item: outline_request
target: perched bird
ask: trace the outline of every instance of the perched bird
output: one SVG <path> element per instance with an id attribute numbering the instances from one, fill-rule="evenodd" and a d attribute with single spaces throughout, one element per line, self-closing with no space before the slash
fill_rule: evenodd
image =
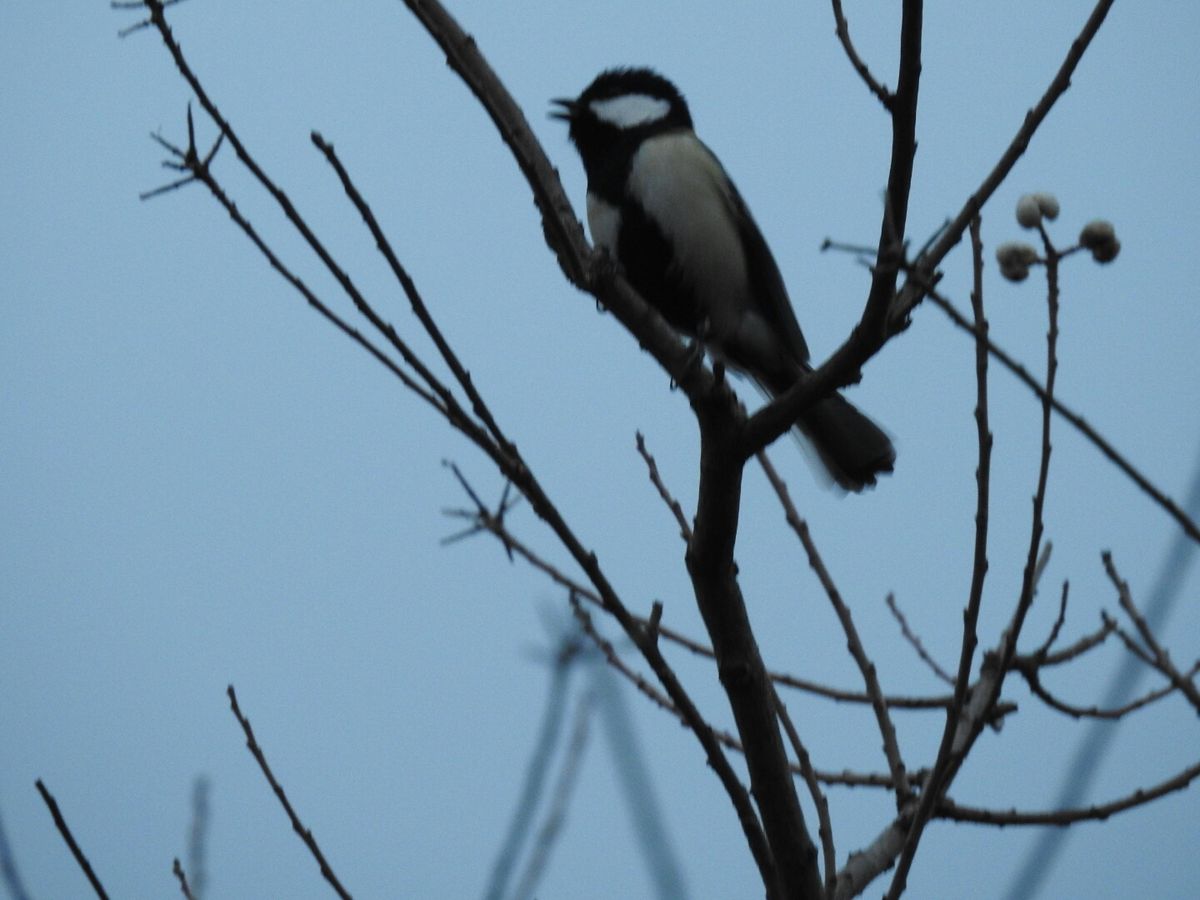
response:
<path id="1" fill-rule="evenodd" d="M 679 332 L 697 339 L 721 361 L 751 377 L 770 397 L 783 393 L 811 368 L 808 350 L 774 258 L 740 194 L 713 152 L 695 135 L 688 106 L 675 85 L 646 67 L 605 70 L 576 99 L 556 99 L 553 117 L 566 121 L 588 177 L 587 215 L 593 241 L 616 259 L 629 283 Z M 886 433 L 837 393 L 810 407 L 795 426 L 810 441 L 833 479 L 846 490 L 860 491 L 894 467 L 895 450 Z"/>

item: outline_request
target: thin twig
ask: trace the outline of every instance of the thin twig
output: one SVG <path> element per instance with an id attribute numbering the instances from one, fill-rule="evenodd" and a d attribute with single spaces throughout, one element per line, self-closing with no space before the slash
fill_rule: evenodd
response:
<path id="1" fill-rule="evenodd" d="M 808 789 L 818 816 L 818 834 L 821 842 L 825 875 L 825 895 L 827 900 L 831 900 L 836 886 L 836 876 L 837 872 L 835 847 L 828 803 L 812 765 L 810 757 L 793 723 L 786 707 L 775 691 L 774 699 L 780 719 L 796 756 L 801 775 Z"/>
<path id="2" fill-rule="evenodd" d="M 740 440 L 740 451 L 746 460 L 787 431 L 812 404 L 834 390 L 858 379 L 863 365 L 903 328 L 890 322 L 898 276 L 904 264 L 904 242 L 916 147 L 916 121 L 921 69 L 923 5 L 921 0 L 903 0 L 897 87 L 890 104 L 892 133 L 891 151 L 884 209 L 868 294 L 860 320 L 847 340 L 821 365 L 748 419 Z"/>
<path id="3" fill-rule="evenodd" d="M 597 594 L 585 584 L 569 576 L 530 548 L 501 523 L 489 521 L 483 523 L 483 530 L 491 533 L 515 554 L 569 592 L 602 609 L 603 604 Z M 775 684 L 809 693 L 841 703 L 870 704 L 872 700 L 866 692 L 840 689 L 787 673 L 769 670 L 768 675 Z M 929 711 L 947 708 L 953 701 L 953 695 L 927 696 L 884 695 L 884 703 L 890 708 L 913 711 Z M 710 647 L 660 623 L 657 633 L 664 639 L 702 657 L 713 659 L 713 651 Z M 1014 703 L 1001 702 L 989 714 L 989 724 L 995 724 L 1018 709 Z M 447 514 L 475 519 L 476 511 L 446 510 Z M 637 618 L 638 622 L 645 628 L 650 624 L 649 619 Z"/>
<path id="4" fill-rule="evenodd" d="M 1173 693 L 1179 686 L 1171 682 L 1119 707 L 1104 709 L 1097 706 L 1082 707 L 1067 703 L 1052 695 L 1041 683 L 1038 667 L 1023 667 L 1022 662 L 1026 658 L 1018 657 L 1014 662 L 1014 667 L 1025 679 L 1032 693 L 1052 709 L 1076 719 L 1088 718 L 1110 720 L 1118 720 L 1135 711 L 1151 704 Z M 1181 676 L 1187 680 L 1194 678 L 1200 671 L 1200 660 Z"/>
<path id="5" fill-rule="evenodd" d="M 1081 416 L 1057 397 L 1050 399 L 1054 410 L 1130 479 L 1144 493 L 1167 513 L 1193 540 L 1200 542 L 1200 528 L 1179 505 L 1158 488 L 1118 450 Z M 1044 400 L 1044 391 L 1032 374 L 1005 350 L 989 339 L 988 352 L 1040 398 Z M 973 327 L 965 316 L 942 294 L 934 290 L 929 292 L 928 298 L 951 319 L 953 323 L 966 332 L 973 333 Z"/>
<path id="6" fill-rule="evenodd" d="M 642 434 L 639 430 L 636 434 L 636 446 L 647 467 L 650 480 L 658 492 L 660 497 L 667 506 L 680 529 L 680 533 L 685 543 L 691 542 L 692 536 L 692 531 L 681 505 L 668 489 L 662 479 L 653 455 L 649 453 Z"/>
<path id="7" fill-rule="evenodd" d="M 970 223 L 973 281 L 972 300 L 976 354 L 976 375 L 977 487 L 972 575 L 967 604 L 963 614 L 962 642 L 955 681 L 954 700 L 948 711 L 930 781 L 913 813 L 887 897 L 896 900 L 906 887 L 908 873 L 924 830 L 932 815 L 935 803 L 948 787 L 969 748 L 975 729 L 964 730 L 963 714 L 967 704 L 970 675 L 978 642 L 978 621 L 988 566 L 988 546 L 990 498 L 990 465 L 993 437 L 990 428 L 988 397 L 988 355 L 986 349 L 988 324 L 984 309 L 983 287 L 983 249 L 980 218 L 976 215 Z M 1031 583 L 1036 562 L 1032 561 L 1026 574 Z M 984 708 L 990 707 L 999 697 L 991 697 Z M 1040 542 L 1040 529 L 1034 537 Z"/>
<path id="8" fill-rule="evenodd" d="M 847 640 L 847 646 L 862 675 L 882 739 L 884 754 L 892 775 L 898 808 L 908 803 L 912 796 L 892 721 L 879 684 L 874 663 L 868 657 L 859 637 L 849 609 L 843 600 L 815 545 L 806 522 L 799 515 L 792 502 L 786 485 L 779 476 L 765 453 L 759 452 L 758 459 L 784 510 L 786 520 L 801 541 L 811 566 L 816 574 L 840 622 Z"/>
<path id="9" fill-rule="evenodd" d="M 192 132 L 190 109 L 188 119 L 189 147 L 184 151 L 159 138 L 160 143 L 181 159 L 190 160 L 192 175 L 187 179 L 201 182 L 264 257 L 272 268 L 303 296 L 309 305 L 340 331 L 364 349 L 407 387 L 435 409 L 448 417 L 450 408 L 411 378 L 382 350 L 322 301 L 275 253 L 227 195 L 205 161 L 201 161 L 195 151 Z M 153 196 L 158 191 L 153 191 L 144 196 Z"/>
<path id="10" fill-rule="evenodd" d="M 1116 629 L 1116 622 L 1102 613 L 1101 618 L 1101 626 L 1095 631 L 1081 637 L 1071 644 L 1057 651 L 1043 652 L 1041 647 L 1035 655 L 1019 655 L 1014 657 L 1013 666 L 1020 666 L 1027 659 L 1035 659 L 1041 668 L 1060 665 L 1071 661 L 1105 642 L 1107 638 Z"/>
<path id="11" fill-rule="evenodd" d="M 1200 777 L 1200 763 L 1195 763 L 1174 776 L 1148 788 L 1140 788 L 1123 797 L 1105 804 L 1097 804 L 1089 807 L 1037 812 L 1010 810 L 994 810 L 960 805 L 946 797 L 940 802 L 937 811 L 938 817 L 949 820 L 1001 826 L 1020 825 L 1042 826 L 1047 825 L 1064 826 L 1083 821 L 1105 820 L 1115 814 L 1148 804 L 1168 794 L 1187 788 L 1192 781 Z"/>
<path id="12" fill-rule="evenodd" d="M 263 752 L 256 739 L 249 720 L 241 713 L 234 687 L 231 683 L 227 689 L 232 711 L 243 731 L 248 747 L 288 817 L 293 829 L 303 842 L 319 866 L 322 875 L 340 897 L 346 900 L 351 896 L 342 885 L 324 856 L 311 831 L 303 825 L 293 808 L 283 788 L 273 774 Z"/>
<path id="13" fill-rule="evenodd" d="M 1100 615 L 1118 637 L 1129 652 L 1151 668 L 1155 668 L 1156 662 L 1151 652 L 1147 651 L 1135 638 L 1118 623 L 1102 610 Z"/>
<path id="14" fill-rule="evenodd" d="M 569 599 L 574 613 L 582 628 L 599 648 L 610 665 L 631 679 L 639 689 L 676 714 L 697 736 L 706 752 L 708 762 L 721 782 L 733 804 L 754 857 L 765 883 L 772 867 L 770 849 L 747 790 L 738 778 L 721 749 L 721 743 L 715 731 L 702 716 L 694 705 L 684 709 L 674 700 L 674 696 L 662 698 L 661 694 L 622 662 L 611 643 L 600 635 L 587 611 L 579 601 L 576 592 L 570 592 Z"/>
<path id="15" fill-rule="evenodd" d="M 892 111 L 893 95 L 871 73 L 866 65 L 857 52 L 850 37 L 848 25 L 844 15 L 841 0 L 832 0 L 832 9 L 836 25 L 836 34 L 851 64 L 872 94 L 876 96 L 886 110 Z"/>
<path id="16" fill-rule="evenodd" d="M 950 685 L 954 686 L 954 680 L 932 657 L 925 648 L 922 641 L 910 628 L 905 616 L 898 606 L 893 593 L 889 592 L 886 596 L 885 601 L 901 629 L 902 635 L 914 649 L 920 658 L 938 678 Z"/>
<path id="17" fill-rule="evenodd" d="M 55 799 L 44 785 L 43 781 L 39 777 L 34 784 L 47 807 L 60 834 L 66 843 L 79 867 L 83 872 L 96 895 L 101 900 L 107 900 L 108 896 L 86 856 L 76 841 Z"/>
<path id="18" fill-rule="evenodd" d="M 196 900 L 196 896 L 190 889 L 186 873 L 178 858 L 173 859 L 172 871 L 179 883 L 181 892 L 185 900 Z"/>
<path id="19" fill-rule="evenodd" d="M 500 428 L 490 409 L 477 389 L 470 375 L 448 343 L 416 287 L 415 283 L 396 255 L 368 204 L 356 187 L 332 146 L 315 131 L 311 135 L 311 139 L 334 169 L 348 197 L 360 214 L 376 242 L 378 249 L 385 258 L 419 320 L 470 401 L 472 409 L 502 448 L 511 453 L 511 443 Z"/>
<path id="20" fill-rule="evenodd" d="M 1034 657 L 1044 658 L 1057 639 L 1065 622 L 1069 591 L 1069 582 L 1064 580 L 1061 594 L 1059 611 L 1054 623 L 1044 643 L 1035 652 Z"/>
<path id="21" fill-rule="evenodd" d="M 1127 582 L 1122 579 L 1117 571 L 1110 552 L 1105 551 L 1102 556 L 1106 572 L 1117 590 L 1120 605 L 1135 625 L 1146 646 L 1154 657 L 1154 667 L 1169 679 L 1174 686 L 1185 696 L 1196 712 L 1200 715 L 1200 692 L 1190 675 L 1186 676 L 1174 665 L 1169 654 L 1161 645 L 1134 602 Z"/>
<path id="22" fill-rule="evenodd" d="M 458 410 L 458 404 L 451 393 L 399 336 L 395 328 L 378 314 L 359 290 L 348 273 L 338 263 L 293 204 L 288 194 L 267 175 L 205 90 L 185 58 L 166 21 L 159 0 L 147 0 L 152 19 L 177 68 L 206 112 L 232 147 L 239 160 L 273 199 L 288 220 L 333 277 L 357 309 L 399 354 L 447 408 Z M 205 164 L 194 170 L 197 177 L 203 179 L 207 176 L 206 184 L 213 190 L 211 171 Z M 462 419 L 469 420 L 464 411 L 459 411 Z"/>

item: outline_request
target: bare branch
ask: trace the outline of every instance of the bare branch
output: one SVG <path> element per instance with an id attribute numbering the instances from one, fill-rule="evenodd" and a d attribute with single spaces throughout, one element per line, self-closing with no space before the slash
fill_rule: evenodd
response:
<path id="1" fill-rule="evenodd" d="M 1037 658 L 1044 658 L 1056 641 L 1065 622 L 1069 591 L 1069 582 L 1064 581 L 1060 599 L 1060 608 L 1052 628 L 1045 641 L 1034 654 Z"/>
<path id="2" fill-rule="evenodd" d="M 840 348 L 813 372 L 750 417 L 742 435 L 740 450 L 746 460 L 788 430 L 804 411 L 817 400 L 858 379 L 863 365 L 901 328 L 889 324 L 889 310 L 895 296 L 898 275 L 904 263 L 904 241 L 916 146 L 916 118 L 920 78 L 923 7 L 921 0 L 903 0 L 897 90 L 891 97 L 892 147 L 884 210 L 870 288 L 858 326 Z"/>
<path id="3" fill-rule="evenodd" d="M 814 804 L 819 822 L 818 834 L 821 841 L 825 874 L 825 898 L 832 898 L 836 887 L 836 855 L 827 799 L 822 791 L 808 753 L 793 723 L 786 707 L 776 692 L 774 697 L 780 719 L 797 758 L 797 763 Z"/>
<path id="4" fill-rule="evenodd" d="M 1177 684 L 1169 683 L 1119 707 L 1104 709 L 1097 706 L 1082 707 L 1070 704 L 1055 697 L 1041 684 L 1038 666 L 1028 667 L 1022 663 L 1030 657 L 1019 657 L 1014 662 L 1014 667 L 1025 679 L 1032 693 L 1053 709 L 1073 718 L 1089 718 L 1111 720 L 1117 720 L 1141 708 L 1149 705 L 1173 693 L 1177 688 Z M 1185 680 L 1189 680 L 1200 672 L 1200 660 L 1182 675 Z"/>
<path id="5" fill-rule="evenodd" d="M 969 747 L 960 741 L 975 651 L 978 643 L 977 628 L 988 564 L 987 554 L 990 499 L 990 464 L 993 439 L 989 424 L 988 401 L 988 355 L 986 351 L 988 324 L 984 310 L 982 282 L 983 274 L 983 250 L 980 218 L 975 216 L 970 225 L 972 256 L 973 286 L 971 295 L 976 343 L 976 418 L 978 457 L 976 475 L 977 487 L 972 575 L 967 605 L 963 614 L 963 632 L 954 692 L 954 700 L 948 712 L 931 778 L 913 813 L 902 851 L 887 896 L 893 900 L 904 892 L 908 872 L 924 829 L 931 817 L 935 803 L 951 782 Z M 1032 583 L 1035 564 L 1032 560 L 1026 574 Z M 985 709 L 998 699 L 998 690 L 984 705 Z M 982 677 L 976 691 L 985 687 Z M 1034 538 L 1040 542 L 1040 528 Z"/>
<path id="6" fill-rule="evenodd" d="M 162 142 L 172 150 L 190 161 L 192 173 L 186 181 L 200 181 L 275 270 L 296 290 L 303 296 L 310 306 L 340 331 L 364 349 L 394 375 L 412 392 L 452 421 L 459 420 L 467 427 L 471 424 L 466 416 L 453 416 L 453 399 L 443 388 L 438 398 L 417 383 L 382 350 L 322 301 L 275 253 L 227 195 L 205 162 L 200 160 L 191 141 L 187 151 L 181 151 Z M 407 359 L 417 360 L 405 346 L 403 352 Z M 189 110 L 189 135 L 192 130 Z"/>
<path id="7" fill-rule="evenodd" d="M 513 534 L 503 523 L 489 521 L 484 523 L 484 530 L 494 534 L 503 545 L 567 591 L 602 609 L 603 603 L 594 591 L 581 582 L 572 578 L 537 553 Z M 775 684 L 814 694 L 837 702 L 867 704 L 873 702 L 867 693 L 840 689 L 782 672 L 771 671 L 767 674 Z M 884 695 L 884 703 L 890 708 L 913 711 L 924 711 L 948 708 L 953 701 L 952 695 L 921 697 L 893 695 Z M 661 637 L 705 658 L 713 659 L 713 651 L 710 647 L 660 623 L 657 632 Z M 988 724 L 995 724 L 1016 710 L 1016 704 L 1001 701 L 989 713 Z M 644 627 L 650 626 L 649 620 L 638 618 L 638 622 Z M 466 511 L 453 510 L 448 513 L 467 515 Z"/>
<path id="8" fill-rule="evenodd" d="M 349 900 L 351 895 L 344 888 L 324 856 L 311 831 L 303 825 L 294 810 L 283 788 L 273 774 L 263 752 L 256 739 L 249 721 L 241 712 L 232 683 L 227 689 L 232 711 L 243 731 L 248 747 L 288 817 L 293 829 L 300 838 L 318 864 L 322 875 L 342 900 Z"/>
<path id="9" fill-rule="evenodd" d="M 671 698 L 669 708 L 679 716 L 697 736 L 706 752 L 708 762 L 724 787 L 734 807 L 765 885 L 773 882 L 773 863 L 770 849 L 748 793 L 733 770 L 721 749 L 716 734 L 677 682 L 673 689 L 667 685 Z M 587 612 L 579 602 L 577 594 L 572 592 L 569 597 L 573 611 L 585 632 L 601 650 L 609 664 L 628 677 L 645 693 L 664 706 L 660 695 L 621 662 L 612 644 L 600 635 Z M 675 696 L 681 697 L 686 703 L 679 703 Z"/>
<path id="10" fill-rule="evenodd" d="M 1073 643 L 1058 651 L 1043 653 L 1040 647 L 1037 656 L 1039 666 L 1044 667 L 1060 665 L 1071 661 L 1105 642 L 1107 638 L 1117 628 L 1114 620 L 1102 614 L 1101 626 L 1095 631 L 1083 636 Z M 1020 666 L 1028 657 L 1019 654 L 1014 660 L 1014 666 Z"/>
<path id="11" fill-rule="evenodd" d="M 876 96 L 886 110 L 892 111 L 893 97 L 886 87 L 876 80 L 857 52 L 850 37 L 848 25 L 844 14 L 841 0 L 832 0 L 832 9 L 836 25 L 836 34 L 851 64 L 872 94 Z"/>
<path id="12" fill-rule="evenodd" d="M 885 599 L 886 604 L 900 627 L 903 636 L 914 649 L 918 656 L 929 667 L 936 677 L 953 686 L 954 681 L 928 653 L 919 637 L 910 629 L 906 618 L 896 602 L 894 594 L 889 592 Z"/>
<path id="13" fill-rule="evenodd" d="M 685 543 L 690 542 L 692 535 L 692 531 L 682 508 L 677 499 L 672 495 L 663 482 L 655 460 L 646 447 L 643 435 L 639 430 L 636 434 L 636 447 L 647 466 L 648 474 L 660 497 L 667 506 L 680 529 L 680 533 Z"/>
<path id="14" fill-rule="evenodd" d="M 1134 603 L 1127 583 L 1122 579 L 1117 571 L 1110 552 L 1105 551 L 1102 556 L 1107 574 L 1117 590 L 1120 605 L 1133 622 L 1153 657 L 1153 666 L 1169 679 L 1174 686 L 1185 696 L 1196 712 L 1200 715 L 1200 692 L 1190 675 L 1186 676 L 1180 672 L 1171 660 L 1168 652 L 1160 645 L 1146 621 Z"/>
<path id="15" fill-rule="evenodd" d="M 173 859 L 172 871 L 179 883 L 181 892 L 185 900 L 196 900 L 196 897 L 189 886 L 188 880 L 184 869 L 178 858 Z"/>
<path id="16" fill-rule="evenodd" d="M 473 411 L 506 454 L 513 451 L 511 444 L 500 428 L 484 399 L 475 387 L 470 375 L 450 346 L 430 313 L 413 280 L 396 255 L 369 206 L 355 186 L 332 146 L 314 131 L 310 138 L 324 155 L 337 174 L 348 197 L 360 214 L 376 242 L 377 247 L 386 260 L 420 322 L 433 341 L 443 359 L 469 400 Z"/>
<path id="17" fill-rule="evenodd" d="M 851 853 L 846 864 L 837 876 L 836 900 L 846 900 L 859 895 L 872 880 L 891 867 L 904 844 L 909 827 L 910 817 L 903 813 L 886 826 L 871 844 L 862 850 Z"/>
<path id="18" fill-rule="evenodd" d="M 898 808 L 906 804 L 911 797 L 903 760 L 899 749 L 894 727 L 884 701 L 874 665 L 863 647 L 849 609 L 843 601 L 813 541 L 807 524 L 797 513 L 786 486 L 764 452 L 759 452 L 758 459 L 785 512 L 785 518 L 802 543 L 810 564 L 822 585 L 847 638 L 847 646 L 862 675 L 883 742 L 883 750 L 892 775 Z"/>
<path id="19" fill-rule="evenodd" d="M 101 900 L 107 900 L 108 896 L 86 856 L 76 841 L 55 800 L 40 778 L 35 781 L 35 786 L 49 810 L 57 829 L 69 848 L 77 864 L 83 872 L 96 895 Z"/>
<path id="20" fill-rule="evenodd" d="M 947 798 L 940 802 L 937 812 L 938 817 L 955 821 L 1004 826 L 1015 825 L 1047 825 L 1066 826 L 1080 821 L 1104 820 L 1115 814 L 1147 804 L 1168 794 L 1184 789 L 1200 775 L 1200 763 L 1196 763 L 1172 777 L 1149 788 L 1139 789 L 1117 800 L 1088 807 L 1040 812 L 1026 812 L 1014 810 L 993 810 L 960 805 Z"/>
<path id="21" fill-rule="evenodd" d="M 1054 410 L 1116 466 L 1173 519 L 1189 537 L 1200 543 L 1200 528 L 1179 505 L 1158 488 L 1118 450 L 1082 417 L 1057 397 L 1050 399 Z M 1044 400 L 1044 390 L 1032 375 L 1006 351 L 988 338 L 988 352 L 1040 398 Z M 936 291 L 930 291 L 927 297 L 961 329 L 973 333 L 973 326 L 944 295 Z"/>
<path id="22" fill-rule="evenodd" d="M 1028 112 L 1010 143 L 997 162 L 952 221 L 946 227 L 941 237 L 914 265 L 915 272 L 906 283 L 891 313 L 892 327 L 901 327 L 913 308 L 926 294 L 935 281 L 933 274 L 948 253 L 961 239 L 973 219 L 980 214 L 984 205 L 1008 175 L 1057 101 L 1070 86 L 1072 75 L 1110 10 L 1114 0 L 1099 0 L 1069 49 L 1062 64 L 1035 107 Z"/>

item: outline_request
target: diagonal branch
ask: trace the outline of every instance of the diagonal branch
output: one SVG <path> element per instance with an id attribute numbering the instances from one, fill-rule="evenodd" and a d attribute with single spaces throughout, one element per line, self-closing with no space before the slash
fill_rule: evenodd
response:
<path id="1" fill-rule="evenodd" d="M 890 770 L 898 809 L 908 804 L 912 797 L 908 779 L 893 725 L 878 681 L 875 665 L 865 651 L 850 612 L 825 565 L 812 538 L 807 524 L 799 515 L 792 502 L 786 486 L 764 453 L 759 453 L 758 460 L 784 509 L 787 522 L 799 538 L 810 563 L 835 611 L 847 640 L 847 647 L 861 673 L 883 743 L 884 754 Z"/>
<path id="2" fill-rule="evenodd" d="M 1054 410 L 1099 450 L 1157 504 L 1167 512 L 1192 539 L 1200 543 L 1200 528 L 1179 505 L 1158 488 L 1121 453 L 1081 416 L 1056 397 L 1052 397 L 1051 402 Z M 1029 372 L 1006 351 L 988 338 L 988 352 L 1040 398 L 1044 398 L 1043 388 Z M 935 290 L 929 290 L 928 298 L 951 319 L 953 323 L 966 332 L 973 333 L 974 329 L 967 318 L 943 295 Z"/>
<path id="3" fill-rule="evenodd" d="M 76 841 L 55 799 L 45 786 L 43 782 L 39 777 L 34 784 L 51 814 L 56 827 L 66 843 L 79 867 L 83 872 L 96 895 L 101 900 L 107 900 L 108 896 L 93 869 L 88 859 Z"/>
<path id="4" fill-rule="evenodd" d="M 1117 571 L 1110 552 L 1105 551 L 1102 556 L 1106 571 L 1118 593 L 1119 604 L 1134 623 L 1143 641 L 1151 654 L 1153 667 L 1163 674 L 1187 699 L 1200 715 L 1200 692 L 1190 674 L 1186 676 L 1175 666 L 1166 650 L 1161 646 L 1144 617 L 1134 604 L 1128 584 L 1122 579 Z"/>
<path id="5" fill-rule="evenodd" d="M 866 64 L 859 55 L 851 39 L 841 0 L 832 0 L 832 9 L 836 25 L 836 34 L 851 64 L 869 90 L 881 103 L 886 110 L 892 111 L 894 96 L 872 74 Z"/>
<path id="6" fill-rule="evenodd" d="M 322 875 L 342 900 L 350 900 L 350 895 L 341 884 L 322 852 L 312 833 L 300 820 L 282 786 L 276 779 L 255 736 L 248 719 L 243 715 L 238 703 L 234 688 L 231 683 L 226 690 L 230 701 L 231 709 L 246 738 L 247 746 L 287 815 L 293 829 L 303 842 L 318 865 Z"/>

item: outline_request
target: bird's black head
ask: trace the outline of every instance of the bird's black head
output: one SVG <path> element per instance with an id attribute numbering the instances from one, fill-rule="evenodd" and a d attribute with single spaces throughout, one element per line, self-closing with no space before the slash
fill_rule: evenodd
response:
<path id="1" fill-rule="evenodd" d="M 686 101 L 674 84 L 649 68 L 616 68 L 603 71 L 576 99 L 556 99 L 551 102 L 560 107 L 550 115 L 569 123 L 571 140 L 576 146 L 590 175 L 594 167 L 624 148 L 630 150 L 648 136 L 666 131 L 693 127 Z"/>

